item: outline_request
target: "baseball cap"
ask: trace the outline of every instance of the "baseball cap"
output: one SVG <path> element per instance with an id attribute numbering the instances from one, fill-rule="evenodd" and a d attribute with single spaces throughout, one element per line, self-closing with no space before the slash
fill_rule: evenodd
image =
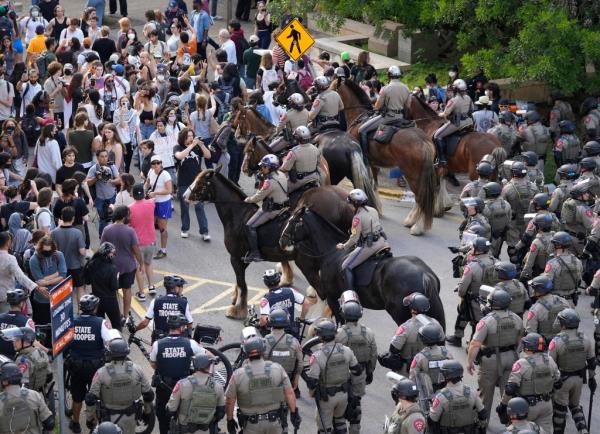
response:
<path id="1" fill-rule="evenodd" d="M 123 65 L 119 64 L 114 64 L 113 66 L 112 64 L 112 69 L 117 75 L 121 75 L 124 73 L 124 69 Z"/>
<path id="2" fill-rule="evenodd" d="M 153 162 L 157 161 L 162 163 L 162 159 L 160 155 L 154 155 L 152 156 L 150 161 Z"/>
<path id="3" fill-rule="evenodd" d="M 145 196 L 144 188 L 144 184 L 142 183 L 138 183 L 133 186 L 132 193 L 134 200 L 140 200 L 144 198 Z"/>
<path id="4" fill-rule="evenodd" d="M 340 54 L 340 57 L 342 61 L 350 61 L 350 54 L 347 52 L 345 51 Z"/>
<path id="5" fill-rule="evenodd" d="M 74 69 L 72 64 L 68 63 L 66 63 L 63 68 L 65 70 L 69 70 L 73 71 L 73 69 Z"/>
<path id="6" fill-rule="evenodd" d="M 253 34 L 249 38 L 249 43 L 255 43 L 260 41 L 258 40 L 260 40 L 258 36 Z"/>

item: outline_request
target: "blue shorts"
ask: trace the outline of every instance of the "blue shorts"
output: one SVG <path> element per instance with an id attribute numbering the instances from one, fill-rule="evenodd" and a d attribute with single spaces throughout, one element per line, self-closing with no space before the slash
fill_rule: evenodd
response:
<path id="1" fill-rule="evenodd" d="M 155 217 L 166 220 L 170 219 L 172 216 L 172 198 L 167 201 L 161 202 L 156 202 L 154 212 Z"/>

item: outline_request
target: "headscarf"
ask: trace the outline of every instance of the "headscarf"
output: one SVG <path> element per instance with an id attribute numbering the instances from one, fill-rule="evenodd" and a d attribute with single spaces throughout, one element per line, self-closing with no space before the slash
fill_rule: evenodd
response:
<path id="1" fill-rule="evenodd" d="M 17 212 L 10 214 L 8 225 L 9 230 L 13 237 L 12 251 L 16 253 L 21 254 L 26 250 L 28 244 L 32 237 L 32 234 L 26 229 L 21 226 L 22 221 L 21 218 L 21 214 Z"/>

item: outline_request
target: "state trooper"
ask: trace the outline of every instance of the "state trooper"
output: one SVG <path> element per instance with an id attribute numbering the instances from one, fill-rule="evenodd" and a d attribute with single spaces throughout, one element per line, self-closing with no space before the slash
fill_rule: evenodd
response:
<path id="1" fill-rule="evenodd" d="M 512 209 L 510 204 L 501 197 L 502 187 L 498 182 L 489 182 L 482 187 L 485 195 L 485 205 L 483 214 L 488 220 L 491 230 L 491 250 L 494 257 L 499 257 L 503 243 L 509 228 L 512 218 Z"/>
<path id="2" fill-rule="evenodd" d="M 462 365 L 457 361 L 451 360 L 443 363 L 441 369 L 446 385 L 436 393 L 433 399 L 430 413 L 428 417 L 428 425 L 432 432 L 443 434 L 462 433 L 478 433 L 482 434 L 486 432 L 488 413 L 476 391 L 463 384 L 462 380 L 464 371 Z"/>
<path id="3" fill-rule="evenodd" d="M 582 388 L 586 378 L 586 367 L 587 369 L 587 379 L 591 395 L 595 392 L 596 387 L 595 372 L 596 362 L 594 346 L 591 340 L 578 330 L 580 318 L 575 310 L 569 308 L 562 311 L 557 315 L 562 331 L 556 335 L 549 344 L 548 351 L 550 357 L 554 359 L 560 371 L 562 382 L 562 387 L 556 390 L 553 395 L 554 421 L 554 434 L 561 434 L 565 433 L 567 408 L 570 410 L 577 430 L 581 433 L 587 433 L 587 425 L 580 401 Z"/>
<path id="4" fill-rule="evenodd" d="M 243 344 L 243 349 L 249 360 L 241 367 L 235 370 L 229 382 L 225 394 L 226 402 L 227 429 L 229 434 L 236 434 L 239 426 L 245 434 L 282 434 L 282 407 L 285 402 L 290 411 L 290 420 L 297 431 L 301 422 L 300 415 L 296 406 L 296 399 L 289 379 L 283 368 L 279 364 L 263 360 L 264 342 L 260 337 L 253 337 L 246 340 Z M 238 408 L 237 423 L 234 419 L 234 409 L 237 401 Z"/>
<path id="5" fill-rule="evenodd" d="M 297 337 L 299 332 L 296 316 L 295 305 L 301 306 L 301 311 L 298 320 L 303 321 L 310 306 L 310 302 L 305 296 L 291 287 L 280 285 L 281 279 L 281 274 L 274 269 L 266 269 L 263 275 L 263 281 L 268 290 L 259 303 L 260 310 L 259 323 L 260 327 L 267 328 L 270 312 L 275 309 L 283 309 L 288 313 L 289 319 L 289 325 L 285 327 L 285 332 Z"/>
<path id="6" fill-rule="evenodd" d="M 247 237 L 249 248 L 248 254 L 243 259 L 246 263 L 264 261 L 260 254 L 258 241 L 257 228 L 278 216 L 283 210 L 289 206 L 287 177 L 282 173 L 278 171 L 279 165 L 279 160 L 274 154 L 267 154 L 261 160 L 259 164 L 260 169 L 263 180 L 260 189 L 253 195 L 245 198 L 244 202 L 249 203 L 257 203 L 262 202 L 262 206 L 254 213 L 246 223 Z"/>
<path id="7" fill-rule="evenodd" d="M 569 102 L 566 101 L 566 98 L 563 92 L 559 90 L 554 90 L 550 92 L 553 100 L 553 106 L 549 114 L 549 128 L 554 138 L 558 137 L 560 130 L 559 123 L 566 120 L 571 121 L 575 120 L 572 108 Z"/>
<path id="8" fill-rule="evenodd" d="M 178 381 L 173 390 L 166 406 L 167 410 L 172 417 L 170 434 L 179 434 L 201 432 L 209 432 L 214 433 L 218 432 L 217 424 L 225 415 L 225 398 L 223 386 L 219 382 L 215 381 L 211 372 L 212 360 L 205 354 L 192 357 L 192 365 L 193 373 L 185 378 Z"/>
<path id="9" fill-rule="evenodd" d="M 387 353 L 380 355 L 378 359 L 381 365 L 407 376 L 410 364 L 416 354 L 423 349 L 424 345 L 418 334 L 419 328 L 429 323 L 436 323 L 438 321 L 426 315 L 430 308 L 430 301 L 425 295 L 415 292 L 403 298 L 403 305 L 409 308 L 411 314 L 411 318 L 399 326 L 395 334 L 391 340 L 389 349 Z"/>
<path id="10" fill-rule="evenodd" d="M 310 184 L 312 184 L 316 187 L 320 186 L 320 175 L 318 170 L 321 157 L 321 152 L 311 141 L 311 133 L 307 126 L 300 126 L 295 129 L 293 135 L 298 144 L 291 149 L 283 159 L 283 163 L 280 168 L 280 171 L 288 174 L 288 193 L 291 194 L 292 192 Z"/>
<path id="11" fill-rule="evenodd" d="M 366 392 L 366 385 L 371 384 L 373 380 L 373 375 L 377 361 L 377 345 L 375 339 L 375 335 L 371 329 L 358 322 L 362 317 L 362 306 L 356 301 L 348 301 L 341 306 L 341 316 L 345 322 L 338 330 L 335 339 L 335 341 L 351 349 L 358 362 L 362 367 L 362 372 L 356 382 L 352 387 L 353 409 L 354 410 L 348 419 L 350 434 L 356 434 L 360 433 L 361 412 L 361 400 Z"/>
<path id="12" fill-rule="evenodd" d="M 526 112 L 525 116 L 526 124 L 517 134 L 517 142 L 520 143 L 523 151 L 534 151 L 538 157 L 537 167 L 543 172 L 546 153 L 552 142 L 549 129 L 543 125 L 542 125 L 539 112 L 532 110 Z"/>
<path id="13" fill-rule="evenodd" d="M 511 298 L 511 299 L 508 309 L 522 318 L 524 312 L 530 305 L 530 301 L 528 292 L 526 288 L 517 277 L 517 269 L 515 265 L 509 262 L 504 261 L 495 263 L 495 268 L 499 281 L 495 286 L 496 289 L 501 289 L 507 292 Z"/>
<path id="14" fill-rule="evenodd" d="M 444 345 L 444 332 L 441 326 L 435 323 L 430 323 L 419 328 L 418 334 L 424 346 L 423 349 L 416 354 L 411 363 L 409 374 L 409 378 L 416 383 L 422 399 L 430 400 L 433 394 L 444 386 L 444 379 L 441 373 L 440 369 L 444 361 L 452 359 L 452 355 Z"/>
<path id="15" fill-rule="evenodd" d="M 28 327 L 35 331 L 35 325 L 32 319 L 31 319 L 23 313 L 23 309 L 26 305 L 28 300 L 28 295 L 23 289 L 17 288 L 19 289 L 11 289 L 6 292 L 7 302 L 9 306 L 9 311 L 5 313 L 0 314 L 0 330 L 16 327 Z M 4 339 L 0 339 L 0 354 L 4 355 L 11 359 L 14 359 L 16 352 L 13 343 Z"/>
<path id="16" fill-rule="evenodd" d="M 92 434 L 122 434 L 123 432 L 119 426 L 111 422 L 103 422 L 96 426 L 97 427 L 93 430 Z"/>
<path id="17" fill-rule="evenodd" d="M 144 319 L 135 327 L 135 331 L 141 330 L 148 326 L 150 321 L 154 320 L 154 328 L 152 332 L 152 343 L 168 334 L 169 330 L 167 323 L 168 316 L 179 313 L 185 316 L 187 320 L 187 327 L 188 333 L 191 332 L 193 325 L 193 319 L 187 298 L 183 294 L 184 285 L 188 282 L 178 275 L 168 275 L 163 278 L 163 283 L 166 293 L 153 299 L 147 309 Z"/>
<path id="18" fill-rule="evenodd" d="M 526 318 L 524 321 L 525 332 L 530 333 L 538 333 L 544 337 L 548 343 L 558 332 L 558 328 L 555 321 L 559 313 L 566 308 L 570 307 L 567 300 L 557 295 L 552 294 L 553 285 L 552 281 L 544 274 L 534 278 L 530 283 L 530 287 L 533 292 L 534 303 L 529 310 Z"/>
<path id="19" fill-rule="evenodd" d="M 3 339 L 12 340 L 16 354 L 15 362 L 21 370 L 23 374 L 23 386 L 44 394 L 44 387 L 52 376 L 47 353 L 36 346 L 36 336 L 35 331 L 28 327 L 16 327 L 3 330 L 2 335 Z"/>
<path id="20" fill-rule="evenodd" d="M 589 157 L 585 157 L 579 162 L 580 172 L 579 182 L 587 181 L 590 186 L 589 188 L 591 193 L 596 197 L 600 197 L 600 177 L 595 173 L 597 169 L 597 164 L 595 159 Z"/>
<path id="21" fill-rule="evenodd" d="M 546 431 L 534 422 L 527 420 L 529 412 L 529 404 L 527 400 L 521 397 L 514 397 L 509 400 L 507 404 L 507 413 L 510 424 L 506 429 L 506 434 L 525 434 L 525 431 L 530 430 L 534 434 L 546 434 Z"/>
<path id="22" fill-rule="evenodd" d="M 524 232 L 523 232 L 519 241 L 515 246 L 515 252 L 512 256 L 516 256 L 517 263 L 520 263 L 525 254 L 529 249 L 538 230 L 535 224 L 536 218 L 539 215 L 547 216 L 551 221 L 551 230 L 557 232 L 561 230 L 561 224 L 558 218 L 552 213 L 548 211 L 550 199 L 549 195 L 546 193 L 538 193 L 533 198 L 530 206 L 536 214 L 529 221 Z"/>
<path id="23" fill-rule="evenodd" d="M 400 81 L 401 73 L 400 66 L 393 65 L 388 68 L 387 74 L 390 82 L 382 88 L 375 103 L 373 108 L 379 113 L 368 120 L 361 125 L 359 129 L 360 144 L 364 155 L 368 155 L 368 136 L 369 132 L 376 130 L 380 125 L 391 124 L 404 117 L 404 108 L 408 101 L 411 94 L 410 90 L 407 85 Z"/>
<path id="24" fill-rule="evenodd" d="M 469 343 L 467 363 L 467 370 L 472 376 L 475 371 L 475 364 L 479 364 L 478 377 L 478 387 L 487 415 L 491 413 L 495 389 L 497 386 L 502 396 L 512 367 L 517 358 L 517 343 L 524 333 L 523 323 L 520 317 L 509 309 L 511 298 L 510 294 L 502 289 L 496 289 L 487 296 L 487 308 L 492 311 L 482 318 L 477 325 L 475 334 Z"/>
<path id="25" fill-rule="evenodd" d="M 346 417 L 352 419 L 356 410 L 356 401 L 352 392 L 357 388 L 364 387 L 363 368 L 353 353 L 351 349 L 335 341 L 337 333 L 337 328 L 331 320 L 325 320 L 316 325 L 316 333 L 322 344 L 311 356 L 308 371 L 303 375 L 311 394 L 315 399 L 317 406 L 316 419 L 319 433 L 328 433 L 343 434 L 347 432 L 346 423 Z"/>
<path id="26" fill-rule="evenodd" d="M 586 182 L 582 182 L 574 185 L 569 192 L 569 197 L 563 204 L 561 214 L 561 220 L 564 226 L 564 230 L 573 237 L 575 242 L 573 247 L 578 254 L 581 254 L 584 246 L 586 236 L 591 230 L 594 218 L 593 214 L 594 198 L 590 190 L 590 185 Z"/>
<path id="27" fill-rule="evenodd" d="M 309 113 L 305 106 L 305 101 L 303 95 L 299 93 L 293 93 L 288 99 L 287 111 L 280 117 L 280 121 L 277 129 L 278 131 L 285 130 L 284 136 L 291 142 L 293 134 L 299 126 L 307 126 L 309 122 Z"/>
<path id="28" fill-rule="evenodd" d="M 481 311 L 479 305 L 479 290 L 481 285 L 495 286 L 498 280 L 495 268 L 496 259 L 489 254 L 490 242 L 486 239 L 482 237 L 477 237 L 474 241 L 467 263 L 464 268 L 462 277 L 458 283 L 456 290 L 461 300 L 458 306 L 458 314 L 455 326 L 454 335 L 449 336 L 445 339 L 450 345 L 457 346 L 461 346 L 467 324 L 471 324 L 473 332 L 477 323 L 481 318 Z"/>
<path id="29" fill-rule="evenodd" d="M 459 197 L 460 199 L 472 197 L 479 197 L 483 199 L 486 197 L 483 190 L 484 185 L 490 182 L 490 179 L 489 179 L 493 172 L 492 166 L 487 162 L 482 161 L 478 163 L 476 167 L 476 171 L 479 176 L 477 180 L 471 181 L 467 183 L 461 192 Z"/>
<path id="30" fill-rule="evenodd" d="M 511 157 L 514 153 L 514 149 L 517 138 L 517 131 L 514 125 L 514 116 L 510 111 L 504 110 L 499 115 L 499 123 L 486 132 L 496 136 L 500 141 L 508 156 Z"/>
<path id="31" fill-rule="evenodd" d="M 564 120 L 559 123 L 560 133 L 554 144 L 554 155 L 556 166 L 558 167 L 564 164 L 576 164 L 580 157 L 582 149 L 580 139 L 575 135 L 576 127 L 575 123 L 569 120 Z"/>
<path id="32" fill-rule="evenodd" d="M 475 197 L 471 198 L 465 198 L 461 200 L 461 204 L 464 208 L 463 214 L 466 217 L 459 227 L 459 239 L 462 239 L 462 233 L 465 229 L 474 224 L 477 224 L 481 226 L 485 229 L 483 237 L 487 238 L 489 241 L 491 238 L 491 227 L 489 222 L 483 213 L 485 205 L 484 201 L 479 197 Z"/>
<path id="33" fill-rule="evenodd" d="M 535 237 L 531 243 L 523 261 L 522 271 L 520 276 L 522 280 L 528 280 L 543 273 L 550 256 L 553 251 L 553 247 L 551 241 L 554 234 L 551 230 L 553 221 L 551 217 L 547 214 L 537 214 L 532 221 L 537 231 Z"/>
<path id="34" fill-rule="evenodd" d="M 597 140 L 592 140 L 587 142 L 583 147 L 583 155 L 586 157 L 593 158 L 596 163 L 596 168 L 594 172 L 596 175 L 600 175 L 600 144 Z"/>
<path id="35" fill-rule="evenodd" d="M 395 410 L 390 418 L 384 434 L 424 434 L 426 429 L 426 418 L 418 402 L 419 392 L 415 383 L 411 380 L 404 378 L 395 384 L 391 390 L 392 398 L 396 404 Z"/>
<path id="36" fill-rule="evenodd" d="M 597 140 L 600 136 L 600 112 L 598 109 L 598 101 L 596 97 L 590 96 L 585 99 L 582 104 L 580 112 L 584 116 L 583 119 L 584 126 L 588 140 Z"/>
<path id="37" fill-rule="evenodd" d="M 143 415 L 146 420 L 153 416 L 152 405 L 154 398 L 154 393 L 141 367 L 128 359 L 130 349 L 126 341 L 121 338 L 115 338 L 109 342 L 106 355 L 109 361 L 95 373 L 90 389 L 85 398 L 86 408 L 86 424 L 89 429 L 93 428 L 96 423 L 107 421 L 117 424 L 122 430 L 124 434 L 135 434 L 136 426 L 135 416 L 141 404 L 143 407 Z M 102 406 L 97 411 L 97 405 Z"/>
<path id="38" fill-rule="evenodd" d="M 554 257 L 547 262 L 544 273 L 553 283 L 553 293 L 567 299 L 571 306 L 576 306 L 578 301 L 578 288 L 582 277 L 583 267 L 581 261 L 574 254 L 569 252 L 569 248 L 572 244 L 572 238 L 567 232 L 556 232 L 552 238 L 551 242 L 554 248 Z"/>
<path id="39" fill-rule="evenodd" d="M 167 326 L 169 330 L 169 335 L 154 342 L 150 354 L 150 364 L 155 371 L 152 381 L 152 386 L 156 388 L 156 415 L 159 422 L 160 434 L 168 434 L 170 418 L 165 408 L 174 387 L 179 380 L 188 376 L 192 357 L 196 355 L 206 354 L 205 350 L 195 341 L 187 337 L 183 333 L 188 321 L 185 316 L 177 312 L 167 316 Z"/>
<path id="40" fill-rule="evenodd" d="M 520 359 L 516 361 L 512 368 L 502 399 L 501 403 L 496 409 L 502 423 L 507 423 L 507 403 L 512 397 L 519 396 L 527 400 L 530 406 L 529 413 L 529 420 L 535 422 L 548 432 L 552 433 L 552 417 L 553 411 L 551 399 L 552 392 L 561 387 L 561 377 L 559 369 L 553 359 L 548 356 L 544 337 L 536 333 L 528 333 L 521 341 L 523 349 Z"/>
<path id="41" fill-rule="evenodd" d="M 596 259 L 600 258 L 600 216 L 596 215 L 593 220 L 590 232 L 586 239 L 583 250 L 582 255 L 579 257 L 583 259 L 588 259 L 592 258 Z"/>
<path id="42" fill-rule="evenodd" d="M 535 184 L 540 191 L 544 188 L 544 175 L 542 170 L 538 167 L 538 163 L 539 159 L 537 155 L 534 151 L 526 151 L 521 153 L 524 162 L 527 170 L 527 174 L 529 181 Z"/>
<path id="43" fill-rule="evenodd" d="M 308 115 L 308 121 L 313 123 L 318 129 L 323 123 L 332 121 L 339 122 L 339 114 L 344 108 L 344 104 L 339 94 L 330 88 L 330 82 L 328 78 L 324 76 L 319 76 L 314 79 L 313 85 L 318 94 L 314 100 Z"/>
<path id="44" fill-rule="evenodd" d="M 17 365 L 11 362 L 6 362 L 0 368 L 0 380 L 2 392 L 0 392 L 0 434 L 42 434 L 42 432 L 51 432 L 54 430 L 55 420 L 54 416 L 46 404 L 43 395 L 38 392 L 26 388 L 21 386 L 21 382 L 23 374 Z"/>
<path id="45" fill-rule="evenodd" d="M 512 214 L 512 218 L 507 235 L 507 242 L 510 247 L 515 246 L 525 228 L 525 222 L 524 217 L 528 210 L 530 201 L 537 192 L 538 194 L 538 187 L 528 180 L 526 166 L 522 162 L 516 161 L 512 163 L 511 170 L 512 178 L 504 187 L 502 191 L 502 196 L 511 206 Z"/>
<path id="46" fill-rule="evenodd" d="M 100 299 L 93 294 L 86 294 L 79 300 L 79 307 L 80 315 L 74 318 L 74 333 L 73 340 L 69 346 L 65 365 L 71 374 L 71 384 L 70 389 L 73 401 L 71 419 L 69 423 L 69 429 L 76 434 L 81 433 L 81 427 L 79 421 L 83 403 L 86 395 L 91 385 L 94 375 L 98 369 L 104 365 L 104 355 L 106 347 L 111 338 L 109 321 L 96 315 Z"/>
<path id="47" fill-rule="evenodd" d="M 557 169 L 557 173 L 559 180 L 558 186 L 554 190 L 551 195 L 550 204 L 548 208 L 549 211 L 555 213 L 560 219 L 563 203 L 570 197 L 569 193 L 579 175 L 577 165 L 567 164 L 561 166 Z"/>

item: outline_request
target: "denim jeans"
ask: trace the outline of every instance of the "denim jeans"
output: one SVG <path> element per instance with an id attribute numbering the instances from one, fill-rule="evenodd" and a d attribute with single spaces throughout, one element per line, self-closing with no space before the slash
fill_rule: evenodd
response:
<path id="1" fill-rule="evenodd" d="M 98 215 L 99 225 L 99 237 L 101 237 L 104 229 L 110 222 L 108 218 L 108 213 L 106 208 L 108 208 L 109 204 L 115 204 L 116 195 L 109 199 L 96 198 L 95 203 L 95 207 L 97 211 Z"/>
<path id="2" fill-rule="evenodd" d="M 217 10 L 218 0 L 210 0 L 210 2 L 211 16 L 213 17 L 217 16 Z"/>
<path id="3" fill-rule="evenodd" d="M 271 42 L 271 33 L 267 30 L 260 30 L 256 33 L 259 38 L 258 48 L 262 49 L 268 49 Z"/>
<path id="4" fill-rule="evenodd" d="M 96 13 L 98 21 L 98 26 L 100 27 L 102 26 L 103 18 L 105 7 L 105 0 L 88 0 L 87 6 L 89 7 L 93 7 L 96 9 Z"/>
<path id="5" fill-rule="evenodd" d="M 177 195 L 180 202 L 181 218 L 181 232 L 188 232 L 190 228 L 190 219 L 189 208 L 190 204 L 183 199 L 183 195 L 189 186 L 178 186 L 177 191 L 178 189 Z M 206 216 L 202 202 L 198 202 L 194 204 L 195 212 L 199 227 L 200 234 L 208 234 L 208 225 Z"/>
<path id="6" fill-rule="evenodd" d="M 254 78 L 244 77 L 244 81 L 246 85 L 246 88 L 249 89 L 253 90 L 255 87 L 256 83 L 256 79 Z"/>
<path id="7" fill-rule="evenodd" d="M 244 147 L 237 144 L 234 145 L 231 141 L 228 145 L 228 152 L 230 156 L 228 178 L 237 184 L 239 181 L 244 154 Z"/>

